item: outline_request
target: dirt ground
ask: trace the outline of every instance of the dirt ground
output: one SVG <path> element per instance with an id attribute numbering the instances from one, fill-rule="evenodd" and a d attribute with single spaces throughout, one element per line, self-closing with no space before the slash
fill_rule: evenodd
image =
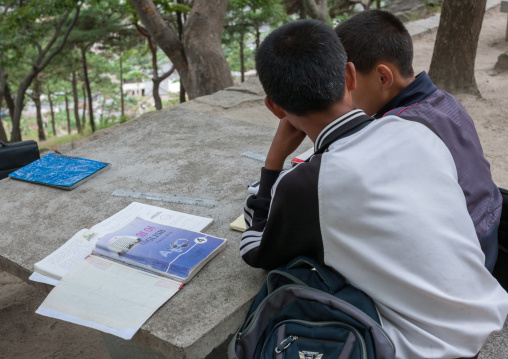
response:
<path id="1" fill-rule="evenodd" d="M 86 358 L 109 358 L 108 354 L 100 333 L 94 330 L 37 315 L 34 312 L 46 296 L 30 285 L 7 273 L 0 271 L 0 358 L 55 358 L 59 359 Z M 500 73 L 493 69 L 499 55 L 508 50 L 508 42 L 504 40 L 508 17 L 496 7 L 485 15 L 476 61 L 476 79 L 483 98 L 467 95 L 457 95 L 474 119 L 486 157 L 490 161 L 494 180 L 498 186 L 508 188 L 508 72 Z M 415 53 L 414 69 L 417 73 L 423 70 L 428 71 L 435 37 L 435 31 L 420 37 L 414 41 Z M 502 338 L 496 345 L 507 345 Z M 480 358 L 494 358 L 494 356 L 481 355 Z"/>

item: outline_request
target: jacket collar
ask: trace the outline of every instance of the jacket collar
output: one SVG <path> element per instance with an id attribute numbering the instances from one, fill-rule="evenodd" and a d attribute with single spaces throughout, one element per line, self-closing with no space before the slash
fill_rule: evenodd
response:
<path id="1" fill-rule="evenodd" d="M 363 127 L 373 120 L 373 118 L 366 115 L 362 110 L 353 110 L 341 116 L 326 126 L 320 133 L 316 139 L 314 146 L 315 154 L 322 153 L 334 142 L 346 135 L 350 135 Z"/>
<path id="2" fill-rule="evenodd" d="M 422 100 L 437 90 L 437 88 L 424 70 L 419 75 L 418 74 L 413 82 L 412 82 L 377 112 L 373 117 L 378 118 L 383 117 L 384 114 L 394 109 L 401 107 L 405 107 L 416 103 Z"/>

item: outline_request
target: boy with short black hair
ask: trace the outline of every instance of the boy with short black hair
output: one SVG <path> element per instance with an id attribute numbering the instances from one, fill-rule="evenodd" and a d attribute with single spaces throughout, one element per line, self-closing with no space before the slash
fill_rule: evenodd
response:
<path id="1" fill-rule="evenodd" d="M 394 342 L 398 359 L 475 357 L 490 332 L 501 329 L 508 312 L 508 296 L 484 266 L 484 260 L 456 173 L 452 156 L 440 138 L 421 123 L 390 116 L 378 121 L 353 108 L 351 96 L 356 87 L 356 74 L 352 63 L 347 63 L 343 47 L 331 27 L 316 20 L 302 20 L 287 24 L 273 31 L 262 43 L 256 52 L 256 68 L 266 94 L 265 105 L 281 120 L 263 167 L 258 194 L 249 196 L 245 204 L 246 231 L 241 235 L 240 252 L 245 262 L 254 267 L 272 269 L 302 255 L 312 257 L 342 273 L 348 281 L 369 295 L 375 301 L 384 328 Z M 296 148 L 306 135 L 315 143 L 315 153 L 308 161 L 282 173 L 283 162 Z"/>
<path id="2" fill-rule="evenodd" d="M 400 20 L 391 13 L 379 10 L 368 10 L 356 15 L 337 26 L 335 30 L 348 55 L 348 60 L 355 65 L 357 76 L 357 88 L 352 93 L 353 105 L 376 118 L 381 118 L 388 115 L 396 115 L 403 118 L 418 118 L 438 133 L 452 154 L 458 173 L 458 180 L 466 198 L 468 210 L 475 226 L 476 233 L 485 256 L 485 265 L 491 272 L 497 259 L 498 243 L 497 233 L 501 213 L 502 199 L 499 191 L 492 179 L 489 162 L 485 159 L 473 121 L 458 100 L 451 95 L 437 88 L 424 71 L 415 78 L 412 66 L 413 49 L 411 36 Z"/>

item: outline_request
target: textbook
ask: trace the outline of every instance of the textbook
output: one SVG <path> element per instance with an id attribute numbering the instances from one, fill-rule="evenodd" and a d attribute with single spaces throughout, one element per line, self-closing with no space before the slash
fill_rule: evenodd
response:
<path id="1" fill-rule="evenodd" d="M 225 246 L 227 240 L 197 232 L 147 221 L 140 218 L 137 218 L 118 231 L 108 234 L 98 240 L 92 254 L 107 258 L 136 268 L 167 277 L 182 283 L 186 283 L 214 256 Z"/>
<path id="2" fill-rule="evenodd" d="M 66 190 L 71 190 L 108 169 L 112 164 L 103 162 L 56 153 L 51 152 L 45 156 L 17 170 L 9 175 L 10 178 L 54 187 Z"/>
<path id="3" fill-rule="evenodd" d="M 136 202 L 133 202 L 126 207 L 112 216 L 93 226 L 90 229 L 86 228 L 79 231 L 60 247 L 55 251 L 40 261 L 34 264 L 34 273 L 30 276 L 30 280 L 55 285 L 67 274 L 81 263 L 85 258 L 91 254 L 99 238 L 105 234 L 117 231 L 137 218 L 142 218 L 157 223 L 176 227 L 192 231 L 200 232 L 209 227 L 213 221 L 212 218 L 197 216 L 160 207 Z"/>
<path id="4" fill-rule="evenodd" d="M 200 269 L 225 247 L 226 240 L 205 234 L 189 228 L 206 227 L 213 219 L 180 213 L 152 206 L 133 203 L 109 219 L 91 228 L 99 231 L 94 235 L 85 229 L 77 233 L 75 240 L 82 241 L 84 236 L 94 243 L 92 253 L 83 258 L 63 276 L 36 311 L 38 314 L 93 328 L 129 340 L 152 314 L 183 287 Z M 175 226 L 167 225 L 168 221 Z"/>

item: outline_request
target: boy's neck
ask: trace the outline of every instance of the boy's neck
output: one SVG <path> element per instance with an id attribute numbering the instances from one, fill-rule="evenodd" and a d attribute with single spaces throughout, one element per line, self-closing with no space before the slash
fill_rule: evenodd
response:
<path id="1" fill-rule="evenodd" d="M 394 76 L 394 81 L 392 86 L 390 89 L 390 94 L 389 99 L 386 103 L 390 101 L 395 97 L 401 92 L 415 80 L 415 78 L 414 73 L 412 76 L 406 77 L 398 76 Z"/>
<path id="2" fill-rule="evenodd" d="M 341 101 L 335 103 L 328 109 L 324 111 L 309 114 L 305 116 L 296 116 L 292 115 L 288 116 L 289 121 L 297 128 L 306 134 L 311 140 L 314 143 L 317 137 L 326 126 L 345 114 L 353 110 L 353 106 L 351 104 Z"/>

